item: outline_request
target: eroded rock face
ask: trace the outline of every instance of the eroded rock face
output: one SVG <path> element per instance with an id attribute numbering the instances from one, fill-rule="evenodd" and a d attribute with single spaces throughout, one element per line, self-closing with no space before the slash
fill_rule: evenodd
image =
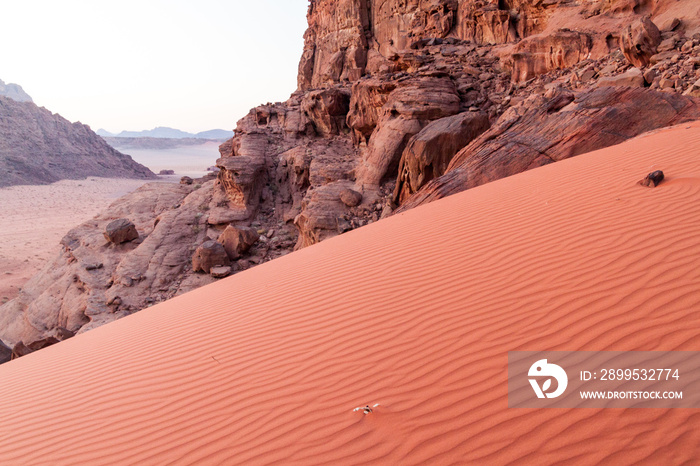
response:
<path id="1" fill-rule="evenodd" d="M 650 17 L 646 17 L 633 24 L 628 25 L 623 31 L 620 37 L 620 46 L 626 58 L 635 66 L 639 68 L 647 66 L 650 62 L 651 57 L 657 53 L 657 47 L 661 41 L 661 33 L 655 24 L 651 21 Z"/>
<path id="2" fill-rule="evenodd" d="M 337 135 L 347 128 L 345 120 L 349 110 L 350 92 L 343 89 L 326 89 L 307 93 L 302 100 L 301 108 L 305 115 L 313 124 L 318 134 L 325 136 L 333 134 Z"/>
<path id="3" fill-rule="evenodd" d="M 574 31 L 559 31 L 550 35 L 542 35 L 529 38 L 519 43 L 512 55 L 512 78 L 514 82 L 524 82 L 538 75 L 547 73 L 552 70 L 567 68 L 589 57 L 593 46 L 590 35 Z"/>
<path id="4" fill-rule="evenodd" d="M 234 157 L 224 157 L 217 160 L 217 165 L 220 169 L 218 176 L 219 183 L 224 189 L 228 196 L 228 208 L 237 214 L 231 216 L 230 221 L 237 220 L 246 220 L 255 215 L 266 176 L 264 156 L 253 156 L 239 155 Z"/>
<path id="5" fill-rule="evenodd" d="M 238 123 L 235 136 L 222 152 L 224 156 L 216 162 L 221 170 L 218 175 L 218 186 L 222 191 L 214 190 L 215 206 L 209 214 L 209 222 L 221 226 L 235 221 L 236 226 L 259 220 L 262 225 L 272 228 L 283 225 L 284 236 L 275 235 L 257 247 L 263 248 L 271 242 L 286 244 L 312 244 L 315 239 L 338 233 L 338 228 L 334 227 L 323 234 L 319 234 L 319 225 L 325 225 L 321 217 L 332 211 L 337 216 L 345 207 L 335 196 L 331 205 L 320 206 L 327 198 L 313 195 L 313 191 L 340 181 L 352 186 L 360 150 L 353 145 L 346 123 L 350 97 L 350 88 L 336 87 L 295 95 L 286 103 L 257 107 Z M 308 240 L 303 242 L 289 240 L 289 231 L 298 231 L 298 237 L 306 236 Z M 307 226 L 316 233 L 306 230 Z"/>
<path id="6" fill-rule="evenodd" d="M 340 213 L 345 212 L 347 208 L 340 199 L 340 194 L 345 190 L 354 187 L 353 183 L 348 181 L 337 181 L 315 189 L 305 198 L 302 211 L 293 221 L 299 231 L 299 235 L 296 249 L 307 247 L 351 229 L 350 224 L 341 217 Z"/>
<path id="7" fill-rule="evenodd" d="M 490 124 L 486 114 L 478 112 L 466 112 L 457 115 L 440 119 L 429 124 L 410 140 L 402 155 L 399 166 L 399 171 L 393 196 L 393 203 L 399 204 L 416 192 L 429 181 L 444 174 L 453 156 L 470 142 L 489 128 Z"/>
<path id="8" fill-rule="evenodd" d="M 360 81 L 354 84 L 352 88 L 350 107 L 347 117 L 347 124 L 353 131 L 354 139 L 356 143 L 362 142 L 367 143 L 377 125 L 381 115 L 381 110 L 387 102 L 390 94 L 397 86 L 396 82 L 374 78 Z"/>
<path id="9" fill-rule="evenodd" d="M 310 184 L 310 174 L 311 150 L 304 147 L 296 147 L 282 154 L 276 170 L 276 181 L 279 187 L 279 191 L 276 201 L 276 210 L 281 214 L 283 221 L 287 222 L 294 219 L 301 211 L 301 204 L 304 195 Z"/>
<path id="10" fill-rule="evenodd" d="M 518 36 L 516 23 L 513 20 L 510 11 L 498 8 L 498 3 L 474 2 L 463 2 L 460 11 L 460 22 L 461 36 L 466 39 L 469 39 L 482 44 L 501 44 L 516 40 Z"/>
<path id="11" fill-rule="evenodd" d="M 395 51 L 408 48 L 411 42 L 425 38 L 435 37 L 442 38 L 451 33 L 456 23 L 457 13 L 459 4 L 458 0 L 441 0 L 419 1 L 390 0 L 386 1 L 371 1 L 372 23 L 373 36 L 377 44 L 379 53 L 388 58 Z"/>
<path id="12" fill-rule="evenodd" d="M 354 81 L 362 77 L 367 59 L 367 33 L 370 23 L 368 4 L 365 0 L 315 0 L 310 3 L 307 17 L 309 26 L 305 36 L 305 45 L 299 68 L 298 86 L 300 90 L 320 87 L 328 83 L 336 83 L 343 80 Z"/>
<path id="13" fill-rule="evenodd" d="M 548 99 L 541 97 L 513 108 L 504 114 L 494 126 L 462 150 L 453 158 L 444 175 L 430 182 L 404 204 L 400 210 L 406 210 L 461 191 L 533 168 L 616 144 L 640 134 L 654 129 L 700 118 L 700 107 L 697 100 L 679 95 L 625 87 L 601 87 L 575 96 L 565 91 Z"/>
<path id="14" fill-rule="evenodd" d="M 392 91 L 382 109 L 376 128 L 369 140 L 368 148 L 357 171 L 357 180 L 361 185 L 377 186 L 388 176 L 394 176 L 398 168 L 400 157 L 410 138 L 419 132 L 430 121 L 452 115 L 460 110 L 460 100 L 453 82 L 446 77 L 423 77 L 401 83 Z"/>
<path id="15" fill-rule="evenodd" d="M 680 8 L 668 0 L 614 0 L 610 1 L 588 0 L 573 1 L 567 0 L 534 1 L 528 0 L 313 0 L 310 5 L 308 14 L 309 28 L 305 36 L 305 46 L 299 69 L 299 90 L 307 90 L 347 82 L 355 82 L 368 72 L 396 71 L 396 61 L 407 49 L 419 47 L 437 40 L 463 40 L 486 45 L 513 43 L 535 36 L 546 37 L 515 53 L 524 54 L 518 57 L 518 83 L 523 69 L 552 69 L 562 63 L 569 67 L 579 53 L 583 60 L 590 51 L 596 58 L 615 49 L 618 41 L 629 43 L 624 28 L 650 13 L 663 16 L 666 11 Z M 686 7 L 689 16 L 683 24 L 676 18 L 677 23 L 697 28 L 700 24 L 697 18 L 689 18 L 696 10 Z M 561 35 L 562 31 L 587 35 L 591 42 L 569 35 Z M 632 47 L 646 44 L 646 39 L 640 41 L 635 29 Z M 550 54 L 546 47 L 554 47 Z"/>
<path id="16" fill-rule="evenodd" d="M 528 67 L 540 69 L 544 66 L 566 62 L 568 67 L 576 53 L 587 54 L 594 44 L 573 43 L 566 47 L 566 42 L 574 39 L 572 35 L 562 36 L 549 27 L 550 22 L 567 26 L 576 24 L 576 18 L 600 15 L 615 17 L 621 27 L 629 22 L 625 16 L 634 17 L 650 8 L 647 0 L 618 0 L 611 2 L 584 0 L 580 2 L 516 0 L 499 1 L 475 0 L 335 0 L 316 0 L 311 2 L 308 15 L 309 27 L 305 36 L 305 46 L 299 69 L 299 90 L 306 90 L 344 82 L 355 82 L 367 71 L 391 70 L 392 64 L 407 49 L 438 39 L 459 39 L 481 44 L 502 44 L 515 42 L 540 34 L 550 38 L 533 45 L 536 50 L 520 50 L 519 53 L 538 53 L 525 59 L 533 63 Z M 603 22 L 598 30 L 593 29 L 601 51 L 609 35 L 619 37 L 619 31 L 613 31 Z M 552 46 L 556 49 L 547 57 L 537 56 L 545 53 L 545 46 Z M 520 61 L 519 70 L 527 67 Z M 586 25 L 586 34 L 592 26 Z"/>

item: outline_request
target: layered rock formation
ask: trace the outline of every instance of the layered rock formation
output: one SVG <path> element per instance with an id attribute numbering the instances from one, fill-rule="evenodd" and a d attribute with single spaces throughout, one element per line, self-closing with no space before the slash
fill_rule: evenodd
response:
<path id="1" fill-rule="evenodd" d="M 55 335 L 59 328 L 81 332 L 197 286 L 364 225 L 392 214 L 493 180 L 619 142 L 650 130 L 700 117 L 695 97 L 700 95 L 700 7 L 692 0 L 551 0 L 430 0 L 311 0 L 308 13 L 309 27 L 299 68 L 298 89 L 287 102 L 257 106 L 239 121 L 232 139 L 221 145 L 217 179 L 166 188 L 148 187 L 118 203 L 107 213 L 71 232 L 64 241 L 64 250 L 48 270 L 28 284 L 20 298 L 0 308 L 1 339 L 10 345 L 33 343 Z M 105 248 L 102 232 L 108 221 L 125 217 L 136 225 L 139 239 Z M 134 217 L 126 214 L 135 208 L 141 213 Z"/>
<path id="2" fill-rule="evenodd" d="M 508 110 L 497 124 L 455 155 L 442 176 L 433 180 L 401 206 L 402 211 L 479 185 L 533 168 L 620 143 L 634 136 L 657 128 L 700 119 L 700 101 L 679 95 L 626 87 L 606 87 L 582 93 L 575 97 L 573 93 L 561 91 L 547 98 L 538 96 Z M 654 115 L 654 118 L 637 118 L 639 114 Z"/>
<path id="3" fill-rule="evenodd" d="M 195 253 L 202 244 L 215 242 L 225 231 L 225 225 L 212 224 L 219 202 L 214 177 L 210 176 L 190 185 L 155 183 L 147 184 L 117 201 L 104 213 L 73 229 L 61 240 L 61 253 L 22 288 L 19 297 L 0 307 L 0 338 L 7 346 L 33 349 L 46 338 L 64 339 L 67 331 L 70 335 L 91 329 L 211 282 L 215 277 L 195 272 L 202 269 L 203 259 Z M 282 225 L 276 232 L 262 228 L 255 222 L 256 229 L 246 229 L 243 244 L 237 244 L 233 270 L 237 272 L 287 253 L 296 244 Z M 209 262 L 206 272 L 219 262 Z"/>
<path id="4" fill-rule="evenodd" d="M 111 147 L 87 126 L 80 123 L 71 123 L 57 114 L 53 113 L 30 102 L 19 102 L 6 97 L 0 97 L 0 187 L 22 184 L 47 184 L 63 179 L 80 179 L 89 176 L 124 178 L 151 179 L 156 177 L 149 169 L 133 161 L 130 156 L 122 154 Z"/>
<path id="5" fill-rule="evenodd" d="M 632 65 L 642 66 L 651 62 L 659 39 L 690 42 L 690 56 L 699 42 L 690 36 L 698 29 L 692 3 L 659 1 L 613 2 L 528 1 L 496 2 L 444 0 L 430 1 L 396 1 L 320 0 L 310 2 L 304 52 L 299 67 L 298 90 L 287 103 L 258 107 L 239 123 L 235 136 L 219 161 L 221 185 L 239 214 L 232 220 L 249 222 L 266 202 L 262 187 L 285 193 L 285 204 L 273 216 L 284 221 L 293 221 L 299 232 L 298 248 L 347 230 L 362 220 L 338 199 L 341 191 L 351 188 L 362 194 L 365 211 L 385 212 L 384 204 L 401 204 L 431 180 L 444 174 L 453 155 L 495 122 L 508 109 L 533 94 L 542 95 L 555 85 L 575 93 L 595 85 L 662 85 L 651 77 L 648 84 L 640 73 L 623 75 Z M 648 14 L 662 18 L 676 12 L 687 12 L 687 18 L 673 22 L 661 33 Z M 289 185 L 274 178 L 291 162 L 299 180 Z M 305 177 L 309 167 L 322 167 L 333 175 L 315 179 Z M 622 53 L 627 62 L 596 68 L 599 63 L 614 61 Z M 687 80 L 673 88 L 685 92 L 690 86 Z M 682 76 L 695 77 L 695 62 Z M 461 123 L 453 128 L 447 118 L 457 118 Z M 319 142 L 326 140 L 322 158 Z M 660 125 L 669 124 L 661 118 L 653 120 Z M 479 113 L 480 118 L 467 117 L 467 113 Z"/>
<path id="6" fill-rule="evenodd" d="M 677 27 L 692 36 L 700 26 L 697 4 L 691 0 L 582 0 L 578 1 L 566 0 L 433 0 L 429 1 L 407 0 L 311 0 L 308 14 L 309 28 L 305 36 L 304 52 L 299 68 L 299 90 L 306 90 L 359 79 L 361 75 L 396 69 L 397 61 L 407 50 L 441 39 L 453 39 L 488 45 L 513 44 L 528 38 L 525 43 L 502 49 L 510 63 L 514 57 L 518 68 L 530 68 L 529 73 L 515 72 L 514 79 L 530 79 L 533 74 L 570 66 L 585 58 L 599 58 L 620 46 L 618 42 L 649 45 L 645 26 L 629 31 L 627 26 L 649 14 L 658 19 L 660 26 L 669 27 L 680 17 Z"/>
<path id="7" fill-rule="evenodd" d="M 392 201 L 396 204 L 400 204 L 421 188 L 428 182 L 444 174 L 456 153 L 479 135 L 489 128 L 489 120 L 483 112 L 465 112 L 454 116 L 443 118 L 432 122 L 411 139 L 410 143 L 403 152 L 399 167 L 398 177 Z"/>

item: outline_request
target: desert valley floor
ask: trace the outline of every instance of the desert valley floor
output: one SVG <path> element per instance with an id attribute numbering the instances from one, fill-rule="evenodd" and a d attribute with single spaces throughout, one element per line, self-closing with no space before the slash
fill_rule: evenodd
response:
<path id="1" fill-rule="evenodd" d="M 84 180 L 64 180 L 48 185 L 27 185 L 8 187 L 1 189 L 0 215 L 6 227 L 0 231 L 0 260 L 4 266 L 0 278 L 0 304 L 16 297 L 21 287 L 36 273 L 46 266 L 50 258 L 56 255 L 60 248 L 59 242 L 66 233 L 79 222 L 88 220 L 106 208 L 118 198 L 144 184 L 145 180 L 114 179 L 91 177 Z M 33 221 L 25 221 L 28 211 Z M 70 205 L 70 209 L 63 208 Z"/>

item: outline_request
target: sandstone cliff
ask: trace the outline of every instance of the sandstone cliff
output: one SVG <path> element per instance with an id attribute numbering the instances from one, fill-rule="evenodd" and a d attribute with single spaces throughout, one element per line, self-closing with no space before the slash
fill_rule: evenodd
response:
<path id="1" fill-rule="evenodd" d="M 64 250 L 47 271 L 30 282 L 19 298 L 0 308 L 0 339 L 11 345 L 61 338 L 63 328 L 78 333 L 215 279 L 193 270 L 212 270 L 212 256 L 231 266 L 233 273 L 401 211 L 506 176 L 617 143 L 653 129 L 699 118 L 700 74 L 700 7 L 694 0 L 384 0 L 312 0 L 309 7 L 304 52 L 299 64 L 298 89 L 287 102 L 257 106 L 238 122 L 233 138 L 220 146 L 218 179 L 168 189 L 147 188 L 121 201 L 101 217 L 72 231 L 63 241 Z M 109 220 L 130 215 L 141 235 L 137 241 L 110 247 L 99 235 Z M 256 245 L 240 252 L 226 241 L 246 236 Z"/>
<path id="2" fill-rule="evenodd" d="M 64 179 L 79 179 L 89 176 L 148 179 L 156 177 L 149 169 L 135 162 L 128 156 L 113 149 L 87 126 L 79 123 L 71 123 L 57 114 L 53 113 L 30 102 L 20 102 L 4 97 L 0 97 L 0 187 L 21 184 L 45 184 Z"/>
<path id="3" fill-rule="evenodd" d="M 691 0 L 385 0 L 311 0 L 308 13 L 309 28 L 306 33 L 304 53 L 299 66 L 299 89 L 306 90 L 345 81 L 356 81 L 366 74 L 374 74 L 400 69 L 408 50 L 422 48 L 427 42 L 437 39 L 454 39 L 482 45 L 510 44 L 495 51 L 504 57 L 503 68 L 511 71 L 514 81 L 523 81 L 552 69 L 568 67 L 588 58 L 598 58 L 620 47 L 620 41 L 640 39 L 638 30 L 629 31 L 625 28 L 646 15 L 651 15 L 658 26 L 669 30 L 677 18 L 681 21 L 675 26 L 690 36 L 700 28 L 699 5 Z"/>
<path id="4" fill-rule="evenodd" d="M 413 0 L 311 0 L 304 50 L 299 67 L 298 90 L 288 102 L 258 107 L 239 122 L 233 140 L 222 147 L 220 186 L 238 215 L 230 220 L 247 222 L 265 208 L 282 221 L 293 222 L 299 232 L 298 247 L 306 246 L 371 220 L 408 201 L 430 182 L 452 169 L 451 158 L 492 125 L 528 126 L 526 117 L 514 123 L 509 108 L 544 110 L 569 95 L 571 101 L 595 86 L 640 86 L 645 96 L 657 90 L 687 95 L 676 100 L 692 107 L 694 97 L 699 95 L 700 6 L 690 0 L 539 1 Z M 693 110 L 673 118 L 661 118 L 635 94 L 601 94 L 611 98 L 600 105 L 611 115 L 619 105 L 629 110 L 624 114 L 645 124 L 630 124 L 623 137 L 593 138 L 580 132 L 572 137 L 587 140 L 589 150 L 613 144 L 649 129 L 696 117 Z M 535 164 L 525 164 L 516 152 L 492 158 L 486 181 L 555 160 L 542 155 Z M 583 107 L 569 108 L 550 135 L 569 129 L 578 120 L 597 116 Z M 359 207 L 345 207 L 338 194 L 349 188 L 364 196 Z M 532 128 L 530 136 L 551 137 Z M 660 102 L 666 98 L 660 95 L 649 99 Z M 512 163 L 515 169 L 496 169 Z M 460 190 L 474 185 L 464 181 Z"/>

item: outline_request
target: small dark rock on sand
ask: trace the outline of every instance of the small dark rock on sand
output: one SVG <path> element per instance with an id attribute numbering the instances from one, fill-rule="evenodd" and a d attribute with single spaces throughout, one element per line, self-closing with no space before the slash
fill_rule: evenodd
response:
<path id="1" fill-rule="evenodd" d="M 652 188 L 658 186 L 662 182 L 664 178 L 664 174 L 662 170 L 657 170 L 647 175 L 644 179 L 639 181 L 639 184 L 643 186 Z"/>

